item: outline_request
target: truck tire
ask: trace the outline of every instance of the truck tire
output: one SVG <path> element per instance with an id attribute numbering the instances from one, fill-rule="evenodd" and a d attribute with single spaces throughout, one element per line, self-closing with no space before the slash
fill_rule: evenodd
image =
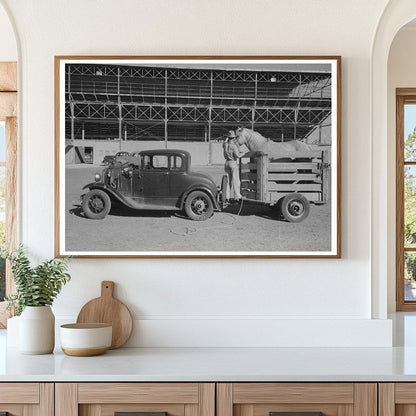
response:
<path id="1" fill-rule="evenodd" d="M 279 202 L 280 211 L 282 215 L 288 222 L 297 223 L 302 221 L 309 215 L 310 209 L 310 204 L 306 197 L 300 194 L 296 193 L 292 193 L 285 196 Z"/>

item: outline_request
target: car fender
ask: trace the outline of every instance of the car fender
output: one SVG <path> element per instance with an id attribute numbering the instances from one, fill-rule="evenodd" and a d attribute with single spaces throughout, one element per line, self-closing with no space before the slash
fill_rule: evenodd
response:
<path id="1" fill-rule="evenodd" d="M 91 190 L 95 189 L 99 189 L 107 193 L 110 197 L 115 199 L 121 202 L 128 207 L 133 208 L 137 208 L 122 195 L 116 190 L 101 182 L 94 182 L 86 185 L 81 189 L 87 189 Z"/>
<path id="2" fill-rule="evenodd" d="M 209 187 L 202 185 L 194 185 L 185 191 L 182 195 L 180 202 L 180 209 L 183 209 L 185 201 L 187 197 L 191 192 L 196 191 L 202 191 L 208 194 L 213 203 L 214 207 L 214 209 L 218 210 L 220 209 L 218 203 L 217 198 Z"/>

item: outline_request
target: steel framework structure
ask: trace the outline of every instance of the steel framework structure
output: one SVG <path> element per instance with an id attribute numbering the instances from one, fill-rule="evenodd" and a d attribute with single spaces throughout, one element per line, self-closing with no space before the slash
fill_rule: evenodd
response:
<path id="1" fill-rule="evenodd" d="M 65 77 L 65 95 L 66 139 L 73 139 L 167 140 L 210 141 L 221 139 L 228 130 L 243 126 L 255 129 L 267 137 L 277 140 L 305 139 L 313 130 L 322 126 L 331 113 L 331 74 L 319 72 L 282 72 L 245 70 L 173 68 L 103 64 L 66 64 Z"/>

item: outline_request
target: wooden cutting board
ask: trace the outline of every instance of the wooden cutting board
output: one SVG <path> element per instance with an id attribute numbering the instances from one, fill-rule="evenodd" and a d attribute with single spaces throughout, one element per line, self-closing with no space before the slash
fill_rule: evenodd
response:
<path id="1" fill-rule="evenodd" d="M 132 330 L 132 317 L 127 307 L 120 301 L 113 297 L 113 293 L 115 284 L 111 281 L 103 281 L 101 284 L 101 296 L 90 301 L 83 306 L 78 315 L 77 319 L 77 323 L 107 323 L 112 325 L 112 340 L 111 349 L 117 348 L 123 345 L 130 337 Z"/>

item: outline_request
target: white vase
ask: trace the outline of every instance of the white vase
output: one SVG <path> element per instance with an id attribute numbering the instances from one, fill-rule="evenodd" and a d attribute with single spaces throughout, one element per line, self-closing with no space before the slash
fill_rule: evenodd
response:
<path id="1" fill-rule="evenodd" d="M 55 337 L 55 318 L 50 306 L 26 306 L 21 315 L 19 321 L 19 351 L 24 354 L 48 354 L 53 352 Z"/>

